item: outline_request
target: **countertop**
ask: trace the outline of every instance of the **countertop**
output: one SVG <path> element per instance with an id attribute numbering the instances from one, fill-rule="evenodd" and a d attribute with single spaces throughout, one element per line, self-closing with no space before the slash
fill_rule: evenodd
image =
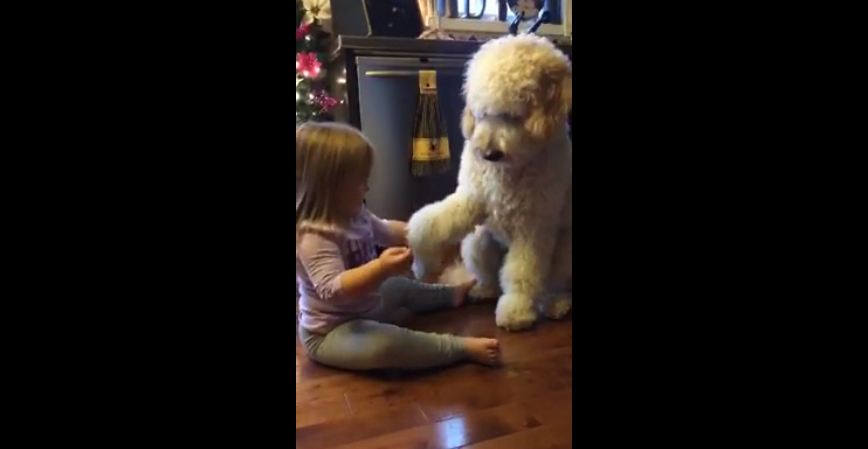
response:
<path id="1" fill-rule="evenodd" d="M 349 36 L 339 35 L 336 40 L 336 47 L 332 54 L 335 56 L 346 51 L 351 51 L 357 55 L 420 55 L 444 57 L 466 57 L 476 52 L 484 42 L 476 41 L 443 40 L 402 38 Z M 556 46 L 572 59 L 572 45 L 563 43 Z"/>

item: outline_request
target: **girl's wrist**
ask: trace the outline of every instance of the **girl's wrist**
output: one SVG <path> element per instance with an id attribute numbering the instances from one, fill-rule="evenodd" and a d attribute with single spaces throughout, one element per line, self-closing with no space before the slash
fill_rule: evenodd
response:
<path id="1" fill-rule="evenodd" d="M 378 258 L 373 260 L 375 268 L 375 272 L 379 275 L 380 278 L 384 279 L 389 276 L 388 270 L 386 266 L 381 259 Z"/>

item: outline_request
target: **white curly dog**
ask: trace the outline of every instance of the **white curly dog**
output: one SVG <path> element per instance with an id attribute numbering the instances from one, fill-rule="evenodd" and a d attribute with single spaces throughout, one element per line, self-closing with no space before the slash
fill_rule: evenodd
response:
<path id="1" fill-rule="evenodd" d="M 569 59 L 546 39 L 528 33 L 489 41 L 481 47 L 468 64 L 464 86 L 466 105 L 462 118 L 462 131 L 465 138 L 456 191 L 441 201 L 427 205 L 410 218 L 408 238 L 414 253 L 414 274 L 422 280 L 443 271 L 444 248 L 461 240 L 461 257 L 478 282 L 470 293 L 471 298 L 497 298 L 496 324 L 510 330 L 520 330 L 533 326 L 539 309 L 548 317 L 560 318 L 570 310 L 572 303 L 571 145 L 566 124 L 572 101 L 572 74 Z"/>

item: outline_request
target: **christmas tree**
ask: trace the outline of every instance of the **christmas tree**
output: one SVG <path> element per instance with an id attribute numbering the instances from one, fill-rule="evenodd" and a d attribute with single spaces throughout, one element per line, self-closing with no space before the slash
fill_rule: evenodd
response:
<path id="1" fill-rule="evenodd" d="M 296 0 L 296 123 L 312 120 L 324 120 L 329 119 L 328 111 L 337 105 L 337 100 L 330 95 L 325 88 L 323 79 L 325 70 L 324 65 L 328 56 L 328 44 L 329 34 L 322 29 L 320 18 L 328 15 L 329 5 L 329 0 Z"/>

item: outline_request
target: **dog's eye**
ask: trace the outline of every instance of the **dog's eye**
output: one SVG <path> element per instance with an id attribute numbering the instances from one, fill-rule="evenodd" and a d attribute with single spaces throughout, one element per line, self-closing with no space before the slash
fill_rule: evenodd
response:
<path id="1" fill-rule="evenodd" d="M 521 117 L 517 115 L 511 114 L 501 114 L 497 116 L 498 119 L 504 122 L 511 123 L 517 123 L 521 122 Z"/>
<path id="2" fill-rule="evenodd" d="M 502 121 L 507 122 L 521 122 L 521 117 L 517 115 L 505 113 L 497 114 L 479 113 L 474 115 L 477 120 L 493 119 Z"/>

